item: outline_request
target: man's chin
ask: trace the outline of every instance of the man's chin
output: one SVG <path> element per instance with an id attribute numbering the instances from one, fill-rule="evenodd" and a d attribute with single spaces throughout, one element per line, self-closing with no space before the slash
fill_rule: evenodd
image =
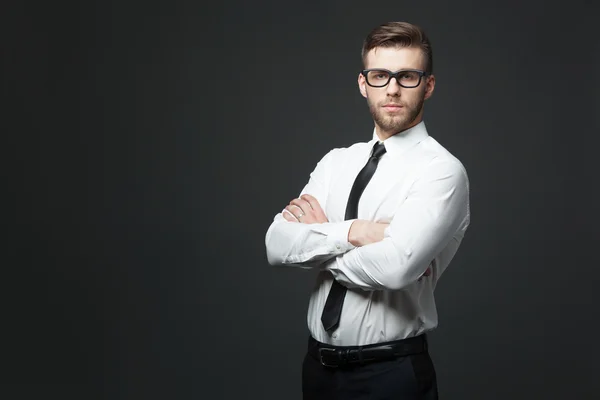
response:
<path id="1" fill-rule="evenodd" d="M 407 122 L 405 118 L 397 118 L 389 119 L 389 118 L 380 122 L 379 125 L 384 131 L 389 132 L 398 132 L 404 130 L 407 125 Z"/>

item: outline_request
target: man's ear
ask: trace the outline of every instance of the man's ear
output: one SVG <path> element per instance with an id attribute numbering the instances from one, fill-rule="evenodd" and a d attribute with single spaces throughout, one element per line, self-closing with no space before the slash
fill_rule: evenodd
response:
<path id="1" fill-rule="evenodd" d="M 361 74 L 363 73 L 359 73 L 357 81 L 358 81 L 359 90 L 363 97 L 367 98 L 366 87 L 366 82 L 364 76 Z"/>
<path id="2" fill-rule="evenodd" d="M 425 100 L 432 96 L 435 86 L 435 76 L 433 75 L 429 75 L 431 76 L 427 77 L 426 84 L 425 96 L 424 97 Z"/>

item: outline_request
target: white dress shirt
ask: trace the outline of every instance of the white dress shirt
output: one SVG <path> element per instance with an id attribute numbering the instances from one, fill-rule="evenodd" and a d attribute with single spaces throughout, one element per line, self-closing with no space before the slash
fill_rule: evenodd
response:
<path id="1" fill-rule="evenodd" d="M 436 283 L 454 256 L 470 222 L 468 174 L 460 161 L 428 134 L 424 121 L 415 126 L 385 140 L 386 153 L 380 159 L 377 170 L 361 196 L 358 208 L 358 219 L 389 223 L 382 241 L 358 247 L 348 242 L 348 233 L 353 220 L 344 220 L 345 208 L 354 180 L 367 161 L 377 137 L 374 131 L 371 141 L 331 150 L 318 162 L 301 194 L 310 194 L 318 200 L 328 219 L 328 223 L 308 224 L 287 221 L 281 212 L 276 215 L 266 234 L 265 240 L 268 261 L 271 265 L 319 269 L 319 273 L 309 301 L 307 320 L 309 331 L 316 340 L 335 345 L 364 345 L 412 337 L 437 328 L 438 318 L 434 297 Z M 321 316 L 333 279 L 348 287 L 338 328 L 330 335 L 322 327 Z M 429 266 L 433 271 L 429 277 L 422 276 Z"/>

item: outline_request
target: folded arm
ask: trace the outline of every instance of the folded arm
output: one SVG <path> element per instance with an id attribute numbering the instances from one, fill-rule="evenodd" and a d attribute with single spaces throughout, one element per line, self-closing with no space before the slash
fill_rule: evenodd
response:
<path id="1" fill-rule="evenodd" d="M 469 195 L 468 178 L 461 164 L 447 160 L 435 159 L 413 185 L 406 199 L 398 208 L 390 224 L 386 229 L 383 240 L 355 248 L 329 261 L 325 267 L 333 274 L 336 280 L 348 287 L 354 287 L 369 290 L 400 290 L 420 279 L 436 257 L 452 240 L 456 233 L 469 222 Z"/>
<path id="2" fill-rule="evenodd" d="M 337 150 L 335 149 L 324 155 L 310 175 L 309 181 L 301 192 L 301 199 L 297 199 L 275 216 L 266 233 L 265 242 L 268 262 L 272 265 L 284 265 L 305 268 L 314 268 L 333 258 L 355 248 L 348 240 L 348 234 L 352 220 L 335 223 L 329 222 L 324 211 L 326 207 L 333 159 Z M 307 214 L 297 219 L 296 215 Z"/>

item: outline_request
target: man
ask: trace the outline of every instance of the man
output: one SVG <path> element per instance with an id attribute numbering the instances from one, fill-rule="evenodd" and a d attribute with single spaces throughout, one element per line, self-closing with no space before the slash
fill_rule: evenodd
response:
<path id="1" fill-rule="evenodd" d="M 358 86 L 369 107 L 375 125 L 371 141 L 331 150 L 318 162 L 299 198 L 294 199 L 275 217 L 266 234 L 267 256 L 270 264 L 315 269 L 319 271 L 316 285 L 310 297 L 307 320 L 310 333 L 308 350 L 303 362 L 302 383 L 304 399 L 438 399 L 435 368 L 428 352 L 426 334 L 437 327 L 438 318 L 434 298 L 435 286 L 457 251 L 470 222 L 468 177 L 462 163 L 427 133 L 423 118 L 424 103 L 432 94 L 435 86 L 431 46 L 426 35 L 419 27 L 402 21 L 380 25 L 365 38 L 362 51 L 364 70 L 359 73 Z"/>

